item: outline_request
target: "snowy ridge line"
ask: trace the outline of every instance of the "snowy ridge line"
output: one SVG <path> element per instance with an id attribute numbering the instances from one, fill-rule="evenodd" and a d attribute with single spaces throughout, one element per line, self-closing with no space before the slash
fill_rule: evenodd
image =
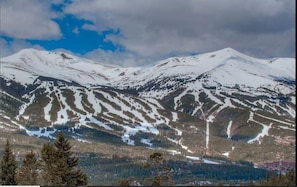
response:
<path id="1" fill-rule="evenodd" d="M 221 50 L 189 57 L 175 57 L 160 61 L 155 66 L 143 67 L 136 67 L 124 68 L 116 66 L 112 66 L 81 58 L 62 52 L 56 53 L 31 49 L 25 49 L 9 57 L 1 58 L 1 62 L 5 64 L 4 68 L 15 68 L 15 66 L 24 67 L 23 74 L 45 75 L 49 77 L 53 77 L 76 82 L 86 85 L 94 85 L 98 84 L 105 85 L 109 84 L 114 86 L 121 85 L 129 85 L 137 87 L 157 78 L 176 77 L 189 80 L 193 80 L 199 75 L 206 73 L 211 76 L 209 82 L 223 85 L 234 84 L 234 81 L 236 80 L 238 84 L 256 88 L 266 84 L 274 85 L 278 84 L 271 78 L 271 74 L 290 79 L 295 77 L 292 66 L 295 66 L 294 59 L 285 58 L 280 60 L 288 63 L 277 64 L 271 65 L 268 59 L 258 59 L 249 57 L 230 48 L 226 48 Z M 50 67 L 56 67 L 56 72 L 43 72 L 41 71 Z M 242 79 L 235 79 L 230 73 L 235 71 L 236 77 L 242 77 Z M 3 73 L 3 76 L 8 78 L 12 75 L 8 73 Z M 64 59 L 61 54 L 71 57 L 73 59 Z M 253 81 L 256 76 L 258 81 Z M 31 82 L 32 79 L 25 79 Z M 184 68 L 179 68 L 181 64 Z M 19 75 L 15 78 L 19 79 Z M 237 76 L 238 73 L 242 76 Z M 25 80 L 18 80 L 21 82 Z"/>
<path id="2" fill-rule="evenodd" d="M 74 125 L 77 129 L 84 126 L 116 135 L 129 144 L 141 143 L 153 147 L 151 140 L 145 137 L 140 140 L 139 136 L 132 137 L 137 133 L 147 133 L 153 136 L 165 134 L 178 144 L 178 148 L 187 150 L 191 147 L 182 143 L 189 142 L 185 134 L 187 127 L 183 123 L 192 123 L 198 126 L 197 121 L 204 120 L 201 125 L 206 128 L 205 132 L 201 132 L 206 141 L 205 145 L 198 145 L 202 147 L 211 148 L 210 141 L 212 134 L 210 125 L 220 112 L 225 111 L 229 115 L 230 108 L 242 109 L 246 118 L 246 111 L 251 110 L 247 122 L 252 121 L 261 125 L 263 129 L 258 131 L 259 140 L 265 136 L 265 129 L 270 127 L 257 121 L 263 120 L 273 122 L 273 127 L 275 131 L 279 122 L 282 126 L 278 128 L 291 130 L 296 124 L 292 121 L 286 121 L 285 118 L 295 119 L 295 85 L 291 85 L 295 79 L 295 59 L 281 59 L 269 64 L 269 60 L 252 58 L 242 54 L 230 48 L 190 57 L 179 57 L 166 59 L 151 66 L 133 68 L 124 68 L 116 66 L 109 66 L 65 53 L 55 53 L 30 49 L 21 52 L 6 58 L 1 58 L 1 65 L 6 70 L 0 73 L 2 82 L 8 86 L 15 82 L 26 92 L 21 99 L 27 101 L 21 103 L 21 107 L 15 118 L 15 122 L 23 121 L 30 125 L 32 119 L 53 125 L 64 124 Z M 229 119 L 229 123 L 224 125 L 227 136 L 230 140 L 238 131 L 231 131 L 235 127 L 231 124 L 237 124 L 242 118 Z M 39 102 L 42 104 L 41 116 L 33 116 Z M 254 111 L 263 111 L 263 116 L 259 115 Z M 63 54 L 73 59 L 63 58 Z M 15 98 L 6 97 L 8 101 Z M 49 69 L 55 69 L 55 71 L 45 71 Z M 115 130 L 119 132 L 106 132 Z"/>

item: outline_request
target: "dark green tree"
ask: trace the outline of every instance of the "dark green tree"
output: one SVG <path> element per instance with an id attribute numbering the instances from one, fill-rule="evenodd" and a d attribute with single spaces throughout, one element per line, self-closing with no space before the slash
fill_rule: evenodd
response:
<path id="1" fill-rule="evenodd" d="M 42 185 L 63 186 L 67 185 L 63 180 L 63 176 L 64 172 L 66 169 L 66 160 L 62 158 L 59 158 L 57 152 L 55 148 L 52 144 L 48 143 L 43 145 L 43 147 L 41 151 L 42 167 L 43 172 L 42 173 Z"/>
<path id="2" fill-rule="evenodd" d="M 64 185 L 71 186 L 76 186 L 87 185 L 88 181 L 87 175 L 82 172 L 83 171 L 77 168 L 79 161 L 79 159 L 72 154 L 71 150 L 72 146 L 70 145 L 69 140 L 64 137 L 63 133 L 59 133 L 57 140 L 55 140 L 54 145 L 48 144 L 44 145 L 41 153 L 42 159 L 44 163 L 44 170 L 43 177 L 45 185 L 49 185 L 64 186 Z"/>
<path id="3" fill-rule="evenodd" d="M 64 179 L 67 185 L 77 186 L 80 185 L 87 185 L 88 181 L 87 175 L 83 173 L 81 169 L 77 169 L 76 167 L 78 166 L 79 160 L 77 157 L 73 156 L 73 153 L 70 151 L 72 147 L 69 142 L 69 140 L 64 137 L 63 133 L 59 133 L 59 135 L 57 139 L 54 143 L 55 146 L 57 150 L 58 156 L 60 158 L 62 158 L 66 160 L 66 169 L 64 175 Z"/>
<path id="4" fill-rule="evenodd" d="M 70 168 L 75 167 L 78 165 L 78 158 L 71 155 L 74 154 L 70 151 L 72 147 L 69 142 L 69 140 L 64 137 L 63 133 L 59 133 L 59 135 L 57 139 L 54 143 L 55 146 L 58 152 L 59 156 L 63 157 L 67 160 L 67 164 Z"/>
<path id="5" fill-rule="evenodd" d="M 21 168 L 17 171 L 16 177 L 18 184 L 23 185 L 36 185 L 40 184 L 39 177 L 40 166 L 41 166 L 39 161 L 38 161 L 34 152 L 32 150 L 31 152 L 26 154 Z"/>
<path id="6" fill-rule="evenodd" d="M 269 178 L 268 177 L 265 181 L 261 180 L 259 181 L 259 185 L 262 186 L 296 186 L 296 171 L 294 170 L 289 170 L 284 176 L 280 171 L 278 176 L 275 175 L 277 174 L 272 173 Z"/>
<path id="7" fill-rule="evenodd" d="M 17 183 L 15 176 L 16 175 L 17 163 L 14 155 L 10 147 L 10 142 L 9 144 L 8 138 L 4 149 L 4 151 L 3 156 L 1 160 L 1 169 L 0 173 L 1 179 L 1 184 L 4 185 L 16 185 Z"/>

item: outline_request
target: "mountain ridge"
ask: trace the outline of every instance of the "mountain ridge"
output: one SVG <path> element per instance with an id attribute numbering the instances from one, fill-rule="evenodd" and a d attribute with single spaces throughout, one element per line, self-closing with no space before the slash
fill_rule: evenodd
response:
<path id="1" fill-rule="evenodd" d="M 231 63 L 229 59 L 235 59 L 243 63 L 250 62 L 256 62 L 257 64 L 266 63 L 269 61 L 261 58 L 261 60 L 243 54 L 231 48 L 226 48 L 218 51 L 187 57 L 174 57 L 163 60 L 156 64 L 150 67 L 130 67 L 126 68 L 118 66 L 110 65 L 82 58 L 63 52 L 52 52 L 33 49 L 24 49 L 13 55 L 7 57 L 1 58 L 1 62 L 14 63 L 18 61 L 24 63 L 28 66 L 26 70 L 27 71 L 37 75 L 45 75 L 50 76 L 55 79 L 57 75 L 42 71 L 42 69 L 37 69 L 33 72 L 34 68 L 32 65 L 40 65 L 43 69 L 56 67 L 65 68 L 72 68 L 76 70 L 76 72 L 88 75 L 99 75 L 92 78 L 101 80 L 103 84 L 108 84 L 103 80 L 118 81 L 122 79 L 132 79 L 130 74 L 137 74 L 137 72 L 145 73 L 146 72 L 154 72 L 158 69 L 161 72 L 163 67 L 167 70 L 178 66 L 194 66 L 198 64 L 201 58 L 200 66 L 205 66 L 210 63 L 215 63 L 219 66 L 224 66 L 227 62 Z M 286 66 L 292 66 L 293 61 L 294 59 L 289 58 L 284 61 L 281 57 L 270 61 L 269 62 L 275 66 L 276 62 L 281 62 L 283 63 L 288 62 L 283 69 L 288 71 L 285 73 L 290 73 L 289 77 L 293 79 L 294 75 L 293 68 Z M 216 67 L 209 65 L 210 66 L 202 71 L 206 72 Z M 87 80 L 83 83 L 94 84 L 94 81 Z M 76 79 L 72 78 L 72 80 L 76 80 L 83 78 L 77 77 Z M 281 65 L 274 68 L 279 68 L 285 65 L 284 64 Z M 217 58 L 220 60 L 213 60 L 210 58 Z M 86 70 L 86 66 L 90 66 L 90 68 Z M 95 69 L 100 69 L 100 71 L 95 71 Z M 17 62 L 16 66 L 21 64 Z M 203 72 L 194 72 L 197 74 Z M 64 80 L 71 80 L 71 78 L 66 79 Z M 204 65 L 202 61 L 206 61 Z M 181 63 L 183 62 L 191 62 L 189 63 Z M 108 83 L 112 85 L 114 83 Z M 208 55 L 209 59 L 206 58 Z"/>
<path id="2" fill-rule="evenodd" d="M 218 51 L 186 57 L 174 57 L 163 60 L 149 67 L 123 67 L 107 65 L 78 57 L 62 52 L 39 51 L 34 49 L 27 49 L 9 57 L 1 58 L 1 70 L 0 81 L 1 85 L 0 100 L 1 107 L 0 114 L 0 128 L 8 132 L 17 134 L 21 133 L 31 136 L 54 138 L 58 130 L 63 130 L 76 140 L 88 143 L 103 142 L 113 145 L 124 145 L 145 147 L 151 149 L 162 149 L 172 154 L 182 155 L 186 158 L 190 156 L 212 155 L 234 159 L 244 159 L 249 161 L 264 160 L 268 158 L 273 158 L 274 150 L 280 147 L 282 152 L 287 153 L 287 158 L 292 158 L 296 155 L 292 147 L 288 147 L 289 143 L 295 142 L 295 114 L 296 110 L 295 71 L 295 60 L 290 58 L 259 59 L 245 55 L 231 48 L 226 48 Z M 248 154 L 252 149 L 258 156 Z M 259 154 L 266 149 L 266 153 Z"/>

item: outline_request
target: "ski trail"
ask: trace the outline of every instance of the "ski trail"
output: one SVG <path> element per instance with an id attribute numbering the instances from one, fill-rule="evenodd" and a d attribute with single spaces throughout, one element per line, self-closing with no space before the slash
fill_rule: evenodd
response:
<path id="1" fill-rule="evenodd" d="M 258 143 L 261 144 L 261 138 L 262 140 L 264 136 L 268 136 L 269 135 L 268 132 L 272 125 L 272 123 L 268 124 L 270 125 L 264 125 L 266 124 L 258 123 L 263 126 L 262 132 L 260 133 L 254 138 L 248 141 L 247 143 L 252 143 L 256 141 L 260 142 Z"/>
<path id="2" fill-rule="evenodd" d="M 231 139 L 231 131 L 232 121 L 229 121 L 229 123 L 227 129 L 227 135 L 228 139 Z"/>
<path id="3" fill-rule="evenodd" d="M 213 119 L 216 117 L 214 115 L 210 115 L 206 120 L 206 149 L 210 148 L 209 147 L 209 133 L 210 135 L 209 128 L 209 122 L 213 122 Z"/>

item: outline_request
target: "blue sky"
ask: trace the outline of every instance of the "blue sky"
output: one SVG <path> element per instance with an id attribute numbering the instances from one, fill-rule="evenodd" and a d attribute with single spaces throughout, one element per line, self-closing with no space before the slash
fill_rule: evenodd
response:
<path id="1" fill-rule="evenodd" d="M 101 33 L 95 31 L 89 30 L 80 29 L 86 23 L 90 23 L 87 21 L 75 18 L 73 15 L 65 15 L 64 19 L 57 19 L 55 20 L 61 29 L 62 37 L 56 40 L 39 40 L 33 39 L 27 40 L 30 44 L 35 45 L 39 45 L 44 47 L 48 50 L 53 50 L 59 48 L 63 48 L 71 51 L 74 53 L 82 55 L 86 54 L 86 53 L 95 49 L 100 48 L 104 50 L 111 50 L 113 51 L 117 49 L 121 49 L 121 46 L 116 45 L 109 41 L 104 41 L 105 37 L 109 34 L 115 34 L 119 31 L 110 30 L 106 30 Z"/>
<path id="2" fill-rule="evenodd" d="M 1 57 L 7 56 L 25 48 L 32 48 L 55 51 L 63 51 L 105 63 L 116 64 L 123 66 L 134 66 L 143 65 L 174 56 L 183 56 L 208 52 L 230 47 L 249 55 L 260 58 L 281 57 L 295 57 L 296 32 L 295 19 L 295 0 L 248 0 L 189 0 L 185 1 L 180 0 L 72 0 L 1 0 L 0 40 L 1 44 Z"/>

